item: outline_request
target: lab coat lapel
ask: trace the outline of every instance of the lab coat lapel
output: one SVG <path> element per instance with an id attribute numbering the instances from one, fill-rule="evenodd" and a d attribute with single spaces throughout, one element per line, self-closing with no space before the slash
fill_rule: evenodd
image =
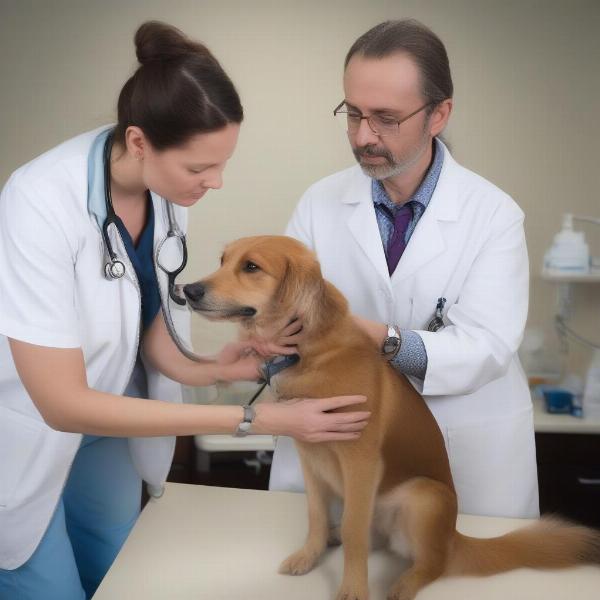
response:
<path id="1" fill-rule="evenodd" d="M 459 193 L 460 186 L 457 182 L 457 167 L 449 152 L 445 148 L 444 164 L 434 192 L 427 208 L 420 219 L 398 264 L 391 278 L 393 286 L 413 275 L 434 259 L 448 249 L 444 239 L 444 230 L 447 222 L 458 221 L 461 205 L 461 201 Z"/>
<path id="2" fill-rule="evenodd" d="M 389 277 L 385 255 L 371 195 L 371 179 L 359 173 L 357 178 L 356 185 L 349 186 L 349 190 L 341 201 L 350 205 L 347 220 L 347 225 L 354 239 L 371 263 L 379 277 L 389 285 Z"/>
<path id="3" fill-rule="evenodd" d="M 446 248 L 442 233 L 442 226 L 434 212 L 429 210 L 433 206 L 429 206 L 419 221 L 399 262 L 391 277 L 393 285 L 406 279 L 415 273 L 425 265 L 441 254 Z"/>

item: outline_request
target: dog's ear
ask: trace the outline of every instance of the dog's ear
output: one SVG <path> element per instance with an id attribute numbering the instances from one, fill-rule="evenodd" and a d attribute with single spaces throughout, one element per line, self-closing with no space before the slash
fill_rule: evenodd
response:
<path id="1" fill-rule="evenodd" d="M 310 257 L 304 257 L 300 260 L 295 256 L 289 256 L 285 257 L 285 266 L 283 270 L 283 275 L 275 295 L 275 302 L 286 307 L 297 309 L 301 312 L 304 305 L 309 304 L 322 292 L 323 284 L 323 280 L 319 264 L 315 257 L 311 255 Z"/>
<path id="2" fill-rule="evenodd" d="M 291 253 L 284 258 L 285 264 L 281 281 L 274 297 L 275 313 L 284 312 L 285 314 L 294 313 L 303 318 L 303 327 L 307 330 L 332 324 L 337 318 L 348 313 L 348 303 L 342 294 L 330 283 L 323 279 L 319 263 L 314 253 L 303 253 L 299 255 Z"/>

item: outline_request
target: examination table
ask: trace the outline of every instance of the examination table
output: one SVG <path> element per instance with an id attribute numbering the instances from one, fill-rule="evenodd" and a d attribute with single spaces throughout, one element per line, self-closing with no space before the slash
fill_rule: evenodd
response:
<path id="1" fill-rule="evenodd" d="M 118 557 L 94 596 L 93 600 L 284 600 L 329 600 L 334 598 L 342 573 L 342 552 L 340 547 L 328 550 L 317 567 L 305 576 L 286 576 L 276 573 L 279 563 L 302 545 L 308 527 L 304 494 L 223 488 L 167 483 L 163 497 L 149 501 Z M 539 571 L 524 569 L 484 578 L 462 577 L 440 579 L 422 590 L 416 600 L 600 600 L 600 567 L 582 566 L 562 571 Z M 388 589 L 407 563 L 387 551 L 373 551 L 369 560 L 370 600 L 383 600 Z M 529 522 L 525 520 L 459 515 L 458 529 L 465 534 L 481 537 L 489 537 L 507 532 Z"/>

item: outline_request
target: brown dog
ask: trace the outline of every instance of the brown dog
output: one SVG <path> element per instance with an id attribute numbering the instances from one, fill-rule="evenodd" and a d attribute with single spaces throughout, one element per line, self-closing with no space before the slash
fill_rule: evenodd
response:
<path id="1" fill-rule="evenodd" d="M 247 335 L 265 335 L 281 329 L 295 314 L 303 317 L 303 341 L 297 346 L 301 361 L 277 375 L 271 385 L 278 399 L 364 394 L 372 417 L 358 440 L 315 444 L 297 443 L 303 467 L 308 502 L 309 530 L 305 545 L 281 564 L 280 573 L 303 574 L 313 568 L 326 548 L 329 534 L 328 503 L 333 496 L 342 497 L 344 504 L 341 532 L 344 555 L 344 575 L 337 599 L 362 600 L 368 597 L 367 560 L 372 527 L 387 538 L 390 548 L 412 557 L 413 565 L 399 577 L 389 592 L 389 598 L 411 600 L 423 586 L 445 574 L 492 574 L 520 567 L 559 568 L 586 562 L 600 563 L 600 532 L 554 519 L 543 519 L 533 525 L 494 539 L 475 539 L 456 532 L 457 502 L 443 437 L 425 402 L 409 382 L 385 361 L 371 339 L 354 324 L 344 297 L 335 287 L 323 279 L 315 255 L 294 239 L 278 236 L 244 238 L 226 246 L 220 269 L 203 281 L 183 287 L 191 307 L 211 319 L 239 320 Z"/>

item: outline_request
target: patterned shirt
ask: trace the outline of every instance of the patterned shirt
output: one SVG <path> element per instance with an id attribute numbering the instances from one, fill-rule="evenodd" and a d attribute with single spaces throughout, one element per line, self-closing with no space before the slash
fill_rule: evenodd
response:
<path id="1" fill-rule="evenodd" d="M 425 211 L 435 190 L 444 161 L 444 148 L 435 138 L 434 156 L 428 172 L 418 188 L 406 204 L 411 207 L 413 216 L 407 228 L 404 242 L 408 243 L 421 217 Z M 425 346 L 419 334 L 413 330 L 403 329 L 401 333 L 402 343 L 399 351 L 391 362 L 396 369 L 403 373 L 424 379 L 427 367 L 427 355 Z M 386 253 L 389 240 L 393 232 L 394 217 L 400 205 L 396 205 L 389 197 L 383 185 L 379 180 L 372 179 L 372 197 L 383 246 Z"/>

